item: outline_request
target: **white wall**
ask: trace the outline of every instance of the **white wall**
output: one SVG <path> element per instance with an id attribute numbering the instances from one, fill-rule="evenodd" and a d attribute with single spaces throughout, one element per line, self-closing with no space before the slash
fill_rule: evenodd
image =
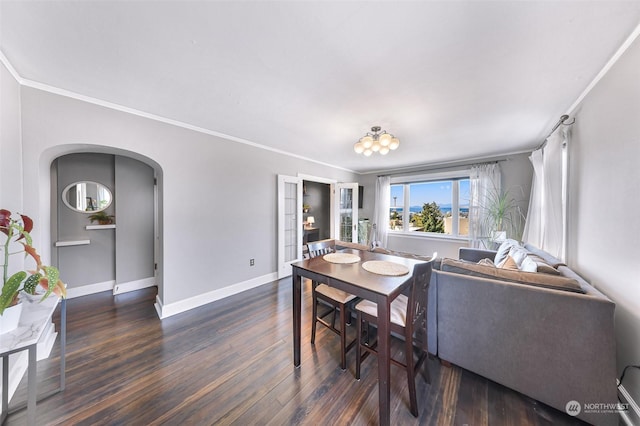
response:
<path id="1" fill-rule="evenodd" d="M 640 364 L 640 245 L 636 240 L 640 235 L 640 79 L 640 41 L 636 40 L 627 51 L 589 94 L 577 109 L 570 154 L 568 263 L 616 303 L 616 334 L 619 374 L 626 364 Z M 636 401 L 640 402 L 640 371 L 628 371 L 623 384 Z"/>
<path id="2" fill-rule="evenodd" d="M 22 210 L 22 164 L 20 134 L 20 88 L 17 82 L 0 61 L 0 208 L 7 209 L 15 213 Z"/>
<path id="3" fill-rule="evenodd" d="M 232 285 L 272 274 L 277 270 L 276 198 L 277 174 L 295 175 L 301 173 L 353 182 L 354 176 L 350 173 L 217 137 L 74 99 L 27 87 L 22 87 L 23 162 L 34 166 L 25 174 L 24 193 L 29 195 L 24 207 L 42 225 L 49 220 L 49 169 L 52 160 L 63 153 L 82 151 L 135 152 L 143 162 L 154 163 L 160 168 L 163 211 L 162 281 L 160 297 L 165 305 L 174 303 Z M 36 238 L 50 246 L 48 226 L 41 226 Z M 255 267 L 249 267 L 249 258 L 255 258 Z"/>

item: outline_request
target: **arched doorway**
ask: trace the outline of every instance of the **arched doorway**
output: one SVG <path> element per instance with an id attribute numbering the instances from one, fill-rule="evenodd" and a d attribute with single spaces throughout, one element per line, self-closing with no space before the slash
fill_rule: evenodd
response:
<path id="1" fill-rule="evenodd" d="M 162 300 L 162 170 L 155 161 L 135 153 L 103 146 L 70 145 L 56 148 L 55 155 L 50 155 L 50 219 L 51 255 L 52 263 L 59 266 L 68 286 L 69 298 L 109 290 L 116 294 L 154 285 L 158 286 L 158 299 Z M 89 221 L 87 213 L 72 211 L 62 200 L 62 193 L 70 182 L 103 180 L 113 195 L 113 204 L 103 211 L 109 215 L 115 216 L 115 224 L 106 227 Z"/>

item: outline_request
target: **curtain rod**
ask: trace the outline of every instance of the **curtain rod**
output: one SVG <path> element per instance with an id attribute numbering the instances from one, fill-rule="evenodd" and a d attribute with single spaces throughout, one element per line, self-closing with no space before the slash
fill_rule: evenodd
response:
<path id="1" fill-rule="evenodd" d="M 569 115 L 565 114 L 561 116 L 559 120 L 554 126 L 550 132 L 544 139 L 542 143 L 535 149 L 536 151 L 543 148 L 546 144 L 549 137 L 562 125 L 571 125 L 575 123 L 575 116 L 571 123 L 565 123 L 565 121 L 569 119 Z"/>
<path id="2" fill-rule="evenodd" d="M 509 159 L 507 158 L 499 158 L 487 157 L 483 159 L 476 159 L 475 161 L 463 160 L 434 164 L 433 167 L 428 167 L 416 166 L 417 168 L 413 168 L 402 170 L 398 170 L 391 173 L 388 173 L 376 175 L 376 177 L 387 176 L 393 177 L 394 176 L 408 176 L 416 174 L 441 170 L 447 170 L 472 166 L 476 164 L 491 164 L 500 163 Z"/>

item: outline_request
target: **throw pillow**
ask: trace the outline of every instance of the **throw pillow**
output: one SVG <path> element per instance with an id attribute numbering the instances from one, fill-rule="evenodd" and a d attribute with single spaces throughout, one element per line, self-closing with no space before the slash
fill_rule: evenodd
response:
<path id="1" fill-rule="evenodd" d="M 509 251 L 508 256 L 511 256 L 519 268 L 524 260 L 529 254 L 527 250 L 522 247 L 518 246 L 513 246 Z"/>
<path id="2" fill-rule="evenodd" d="M 498 266 L 498 265 L 504 261 L 512 247 L 521 247 L 518 241 L 511 239 L 506 239 L 499 247 L 496 253 L 494 260 L 494 265 Z"/>
<path id="3" fill-rule="evenodd" d="M 493 260 L 488 258 L 483 258 L 485 259 L 481 259 L 478 263 L 478 265 L 482 265 L 496 267 Z"/>
<path id="4" fill-rule="evenodd" d="M 526 256 L 522 262 L 519 268 L 521 271 L 526 272 L 537 272 L 538 270 L 537 264 L 530 256 Z"/>
<path id="5" fill-rule="evenodd" d="M 517 270 L 519 269 L 517 264 L 513 257 L 508 255 L 503 262 L 502 262 L 496 267 L 503 269 Z"/>

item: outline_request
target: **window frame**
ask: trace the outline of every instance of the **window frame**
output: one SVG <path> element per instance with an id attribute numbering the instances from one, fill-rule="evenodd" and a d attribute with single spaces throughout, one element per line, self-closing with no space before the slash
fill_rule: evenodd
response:
<path id="1" fill-rule="evenodd" d="M 416 231 L 409 231 L 409 216 L 404 216 L 409 214 L 410 210 L 410 185 L 412 184 L 441 182 L 446 181 L 452 181 L 452 190 L 451 213 L 453 217 L 456 212 L 459 217 L 459 180 L 470 179 L 470 169 L 454 171 L 425 173 L 413 175 L 395 176 L 391 177 L 390 182 L 390 186 L 403 185 L 403 226 L 402 230 L 393 230 L 388 227 L 387 232 L 391 235 L 421 238 L 433 238 L 457 240 L 470 241 L 470 235 L 459 235 L 459 221 L 452 221 L 452 233 L 448 234 L 432 232 Z"/>

